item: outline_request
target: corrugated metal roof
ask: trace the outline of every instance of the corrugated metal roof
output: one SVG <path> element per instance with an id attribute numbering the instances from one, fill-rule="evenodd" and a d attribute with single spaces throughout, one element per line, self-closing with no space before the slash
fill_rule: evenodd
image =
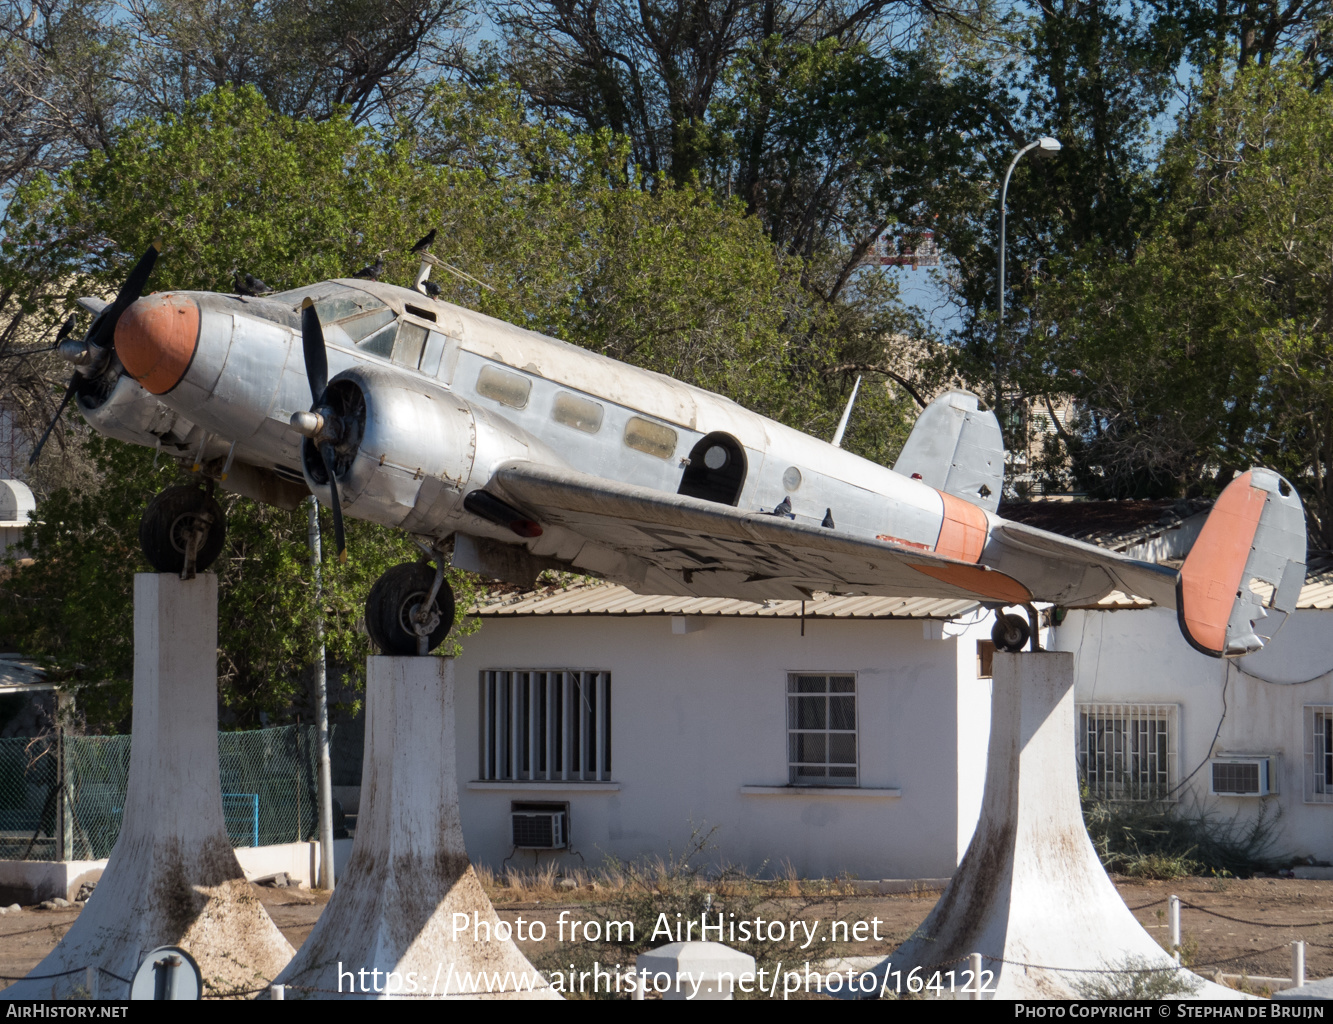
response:
<path id="1" fill-rule="evenodd" d="M 661 615 L 801 618 L 803 602 L 793 600 L 757 602 L 728 599 L 638 595 L 619 585 L 595 582 L 485 599 L 469 609 L 468 614 L 488 618 L 553 615 L 572 616 L 644 616 Z M 805 618 L 884 619 L 953 619 L 977 609 L 977 602 L 928 598 L 828 597 L 804 602 Z"/>

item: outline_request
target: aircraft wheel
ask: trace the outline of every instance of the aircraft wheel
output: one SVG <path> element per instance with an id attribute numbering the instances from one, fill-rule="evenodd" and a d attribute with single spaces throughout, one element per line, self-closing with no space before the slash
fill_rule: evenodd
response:
<path id="1" fill-rule="evenodd" d="M 375 647 L 385 655 L 409 656 L 418 654 L 418 640 L 411 617 L 426 599 L 434 580 L 434 569 L 422 563 L 396 565 L 385 572 L 373 586 L 367 598 L 365 612 L 367 630 Z M 449 586 L 445 582 L 436 597 L 434 609 L 439 620 L 427 639 L 427 650 L 434 650 L 443 642 L 455 619 L 455 601 Z"/>
<path id="2" fill-rule="evenodd" d="M 179 574 L 185 570 L 188 549 L 192 539 L 196 544 L 195 571 L 203 571 L 213 564 L 221 552 L 225 541 L 226 527 L 225 515 L 217 501 L 198 486 L 183 485 L 166 488 L 150 501 L 141 520 L 139 535 L 142 550 L 148 562 L 159 573 Z"/>
<path id="3" fill-rule="evenodd" d="M 1029 639 L 1030 629 L 1025 617 L 1013 614 L 1003 614 L 998 616 L 992 631 L 992 640 L 998 650 L 1013 653 L 1021 652 Z"/>

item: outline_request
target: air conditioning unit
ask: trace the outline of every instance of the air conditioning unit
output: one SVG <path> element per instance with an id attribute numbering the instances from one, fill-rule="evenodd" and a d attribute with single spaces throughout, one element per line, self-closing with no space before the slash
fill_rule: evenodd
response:
<path id="1" fill-rule="evenodd" d="M 1229 796 L 1260 797 L 1270 795 L 1270 768 L 1273 759 L 1269 756 L 1220 757 L 1211 761 L 1211 783 L 1210 790 L 1213 795 Z"/>
<path id="2" fill-rule="evenodd" d="M 518 811 L 511 812 L 513 847 L 523 849 L 562 849 L 568 846 L 567 811 L 562 810 Z"/>

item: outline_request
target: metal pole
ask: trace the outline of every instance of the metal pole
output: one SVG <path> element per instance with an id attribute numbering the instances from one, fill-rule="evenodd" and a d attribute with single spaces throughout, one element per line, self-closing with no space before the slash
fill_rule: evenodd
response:
<path id="1" fill-rule="evenodd" d="M 1305 983 L 1305 944 L 1303 940 L 1296 940 L 1291 943 L 1292 971 L 1292 987 L 1302 987 Z"/>
<path id="2" fill-rule="evenodd" d="M 981 953 L 973 953 L 969 955 L 969 969 L 972 973 L 974 986 L 968 998 L 972 1000 L 982 1000 L 982 981 L 983 959 Z"/>
<path id="3" fill-rule="evenodd" d="M 318 885 L 324 890 L 333 890 L 335 885 L 330 743 L 326 685 L 326 670 L 322 615 L 316 615 L 317 654 L 315 663 L 313 684 L 317 725 L 319 826 L 321 852 Z M 321 548 L 318 505 L 317 499 L 311 495 L 308 507 L 308 541 L 311 551 L 314 585 L 314 597 L 317 603 L 322 602 L 321 565 Z"/>
<path id="4" fill-rule="evenodd" d="M 1008 167 L 1003 182 L 999 208 L 1000 216 L 998 286 L 997 304 L 998 308 L 998 320 L 997 341 L 1002 337 L 1005 305 L 1005 255 L 1007 191 L 1011 176 L 1019 160 L 1027 153 L 1041 144 L 1041 139 L 1028 144 L 1017 152 Z"/>
<path id="5" fill-rule="evenodd" d="M 285 1001 L 285 985 L 281 984 L 274 984 L 270 986 L 270 1000 L 276 1000 Z"/>
<path id="6" fill-rule="evenodd" d="M 1180 908 L 1181 904 L 1180 898 L 1175 895 L 1169 895 L 1170 951 L 1174 959 L 1179 965 L 1181 958 L 1180 952 L 1181 942 Z"/>

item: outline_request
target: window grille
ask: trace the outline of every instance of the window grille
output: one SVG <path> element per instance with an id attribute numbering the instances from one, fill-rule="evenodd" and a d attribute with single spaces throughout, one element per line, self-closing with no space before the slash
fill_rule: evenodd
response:
<path id="1" fill-rule="evenodd" d="M 1305 771 L 1304 800 L 1308 803 L 1333 803 L 1333 705 L 1308 705 L 1304 708 L 1305 756 Z"/>
<path id="2" fill-rule="evenodd" d="M 609 781 L 611 777 L 611 689 L 609 672 L 560 670 L 489 670 L 481 672 L 480 775 L 481 780 L 528 781 Z"/>
<path id="3" fill-rule="evenodd" d="M 858 785 L 855 676 L 850 674 L 815 674 L 793 673 L 788 675 L 788 740 L 789 784 L 796 785 L 854 786 Z"/>
<path id="4" fill-rule="evenodd" d="M 1081 783 L 1095 799 L 1117 801 L 1149 801 L 1175 798 L 1174 790 L 1177 780 L 1177 728 L 1178 706 L 1169 704 L 1079 704 L 1076 709 L 1078 765 Z"/>

